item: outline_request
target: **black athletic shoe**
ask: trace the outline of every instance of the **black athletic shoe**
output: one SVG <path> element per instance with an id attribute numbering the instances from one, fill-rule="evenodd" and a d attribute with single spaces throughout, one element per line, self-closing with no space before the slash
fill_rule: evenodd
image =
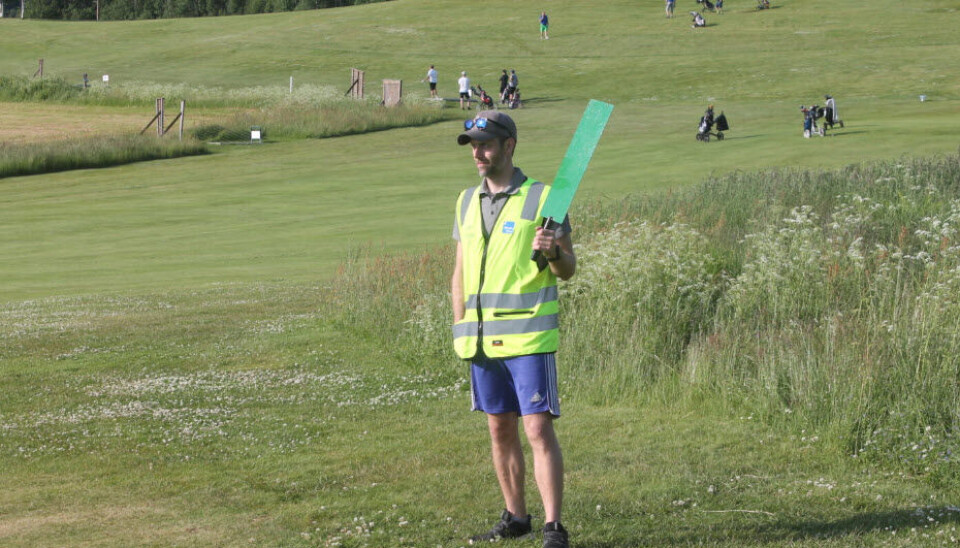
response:
<path id="1" fill-rule="evenodd" d="M 543 530 L 543 548 L 569 548 L 568 533 L 559 522 L 551 522 L 546 524 Z"/>
<path id="2" fill-rule="evenodd" d="M 513 515 L 508 511 L 504 510 L 501 515 L 500 520 L 489 532 L 471 537 L 470 540 L 474 542 L 483 541 L 493 541 L 501 539 L 508 539 L 521 537 L 531 532 L 531 518 L 529 514 L 523 519 Z"/>

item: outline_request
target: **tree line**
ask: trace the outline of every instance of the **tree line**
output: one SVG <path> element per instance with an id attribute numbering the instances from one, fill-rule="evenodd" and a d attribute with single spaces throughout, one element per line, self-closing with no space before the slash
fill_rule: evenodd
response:
<path id="1" fill-rule="evenodd" d="M 24 18 L 67 20 L 127 20 L 251 14 L 318 9 L 372 3 L 387 0 L 6 0 L 0 0 L 0 15 L 7 17 L 19 17 L 22 7 Z"/>

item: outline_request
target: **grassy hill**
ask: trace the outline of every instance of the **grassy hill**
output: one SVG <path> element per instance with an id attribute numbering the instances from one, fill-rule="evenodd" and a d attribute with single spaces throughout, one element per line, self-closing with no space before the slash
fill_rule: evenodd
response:
<path id="1" fill-rule="evenodd" d="M 890 159 L 955 152 L 960 141 L 960 42 L 956 2 L 784 0 L 763 13 L 741 0 L 695 32 L 683 14 L 696 4 L 682 0 L 675 20 L 664 19 L 661 2 L 550 0 L 551 40 L 538 40 L 536 18 L 541 7 L 517 0 L 398 0 L 353 8 L 244 17 L 105 23 L 0 20 L 0 74 L 30 76 L 42 56 L 48 74 L 72 79 L 109 72 L 112 84 L 180 84 L 231 89 L 296 83 L 346 87 L 349 67 L 366 69 L 369 93 L 381 78 L 403 78 L 409 95 L 426 96 L 420 80 L 431 62 L 440 69 L 442 95 L 451 96 L 460 69 L 491 89 L 501 69 L 517 68 L 527 105 L 514 113 L 521 131 L 517 162 L 530 176 L 551 179 L 588 98 L 611 100 L 617 109 L 583 183 L 584 196 L 574 217 L 577 241 L 586 242 L 576 299 L 567 299 L 561 381 L 565 416 L 559 426 L 567 463 L 566 522 L 578 547 L 693 546 L 943 546 L 957 543 L 956 317 L 956 249 L 935 232 L 956 233 L 956 156 L 931 164 Z M 0 180 L 0 544 L 7 546 L 460 546 L 500 511 L 483 419 L 469 412 L 465 373 L 447 345 L 449 237 L 455 193 L 477 180 L 467 152 L 453 143 L 460 122 L 337 138 L 224 148 L 208 156 Z M 0 104 L 0 136 L 13 140 L 47 139 L 61 116 L 68 131 L 139 130 L 152 114 L 151 104 L 123 106 Z M 797 106 L 819 101 L 826 92 L 835 95 L 848 127 L 827 138 L 802 139 Z M 725 142 L 695 142 L 696 121 L 709 101 L 728 114 L 732 127 Z M 618 244 L 619 231 L 593 234 L 637 213 L 678 224 L 677 231 L 625 224 L 632 247 Z M 687 277 L 706 287 L 704 301 L 672 299 Z M 878 159 L 891 160 L 879 168 L 845 168 L 828 175 L 789 171 L 845 166 Z M 742 269 L 753 268 L 723 304 L 709 300 Z M 816 206 L 794 225 L 781 220 L 802 203 Z M 597 282 L 614 272 L 627 289 L 620 294 Z M 626 300 L 643 297 L 643 316 L 623 313 Z M 229 109 L 220 105 L 197 114 L 211 120 Z M 608 272 L 601 267 L 612 257 L 627 257 Z"/>
<path id="2" fill-rule="evenodd" d="M 466 69 L 475 81 L 494 89 L 501 68 L 517 68 L 528 106 L 516 114 L 521 130 L 518 163 L 531 175 L 550 180 L 587 98 L 605 99 L 618 107 L 584 183 L 584 197 L 615 199 L 627 192 L 647 192 L 696 183 L 708 175 L 780 166 L 831 167 L 903 154 L 949 152 L 957 148 L 958 39 L 946 22 L 958 17 L 950 2 L 785 2 L 760 13 L 748 2 L 730 4 L 723 15 L 708 14 L 709 28 L 693 31 L 682 13 L 695 5 L 680 5 L 677 18 L 666 21 L 658 5 L 641 6 L 633 2 L 557 2 L 551 5 L 552 40 L 539 40 L 534 16 L 512 1 L 484 2 L 482 13 L 470 3 L 407 0 L 352 8 L 243 17 L 132 22 L 84 23 L 0 20 L 0 73 L 31 75 L 42 56 L 47 73 L 79 80 L 80 73 L 109 73 L 115 86 L 130 81 L 224 87 L 286 86 L 292 74 L 298 84 L 347 86 L 350 66 L 367 70 L 368 93 L 377 93 L 380 78 L 402 78 L 409 94 L 426 95 L 419 82 L 429 63 L 439 66 L 442 95 L 453 96 L 458 71 Z M 319 143 L 286 144 L 255 151 L 228 150 L 214 157 L 2 182 L 6 188 L 21 189 L 0 202 L 0 220 L 17 232 L 16 248 L 0 247 L 3 265 L 19 264 L 0 273 L 4 296 L 13 297 L 88 291 L 97 287 L 130 288 L 272 278 L 303 280 L 328 275 L 350 247 L 363 242 L 393 250 L 421 249 L 446 242 L 451 196 L 475 177 L 464 152 L 452 144 L 456 121 L 428 128 Z M 64 218 L 104 206 L 87 200 L 89 193 L 67 191 L 75 181 L 117 192 L 129 181 L 175 197 L 158 200 L 141 191 L 116 196 L 102 226 L 76 232 L 33 227 L 35 208 L 45 207 L 31 188 L 57 194 Z M 820 101 L 824 92 L 835 95 L 848 128 L 827 139 L 801 140 L 798 105 Z M 697 119 L 709 101 L 727 113 L 733 127 L 724 143 L 699 144 L 693 139 Z M 229 205 L 207 200 L 191 202 L 188 215 L 176 207 L 180 196 L 192 196 L 197 187 L 229 195 Z M 413 194 L 419 214 L 414 228 L 394 230 L 398 211 L 410 206 Z M 76 266 L 70 283 L 58 285 L 56 263 Z M 116 228 L 127 224 L 150 235 L 149 240 L 131 239 Z M 136 212 L 146 205 L 167 221 L 160 225 Z M 176 250 L 176 254 L 135 252 L 130 247 Z M 112 244 L 86 250 L 83 238 Z M 349 213 L 349 229 L 330 222 Z M 434 191 L 424 194 L 416 188 L 426 181 Z M 236 222 L 250 215 L 258 224 Z M 96 109 L 89 118 L 108 118 Z"/>

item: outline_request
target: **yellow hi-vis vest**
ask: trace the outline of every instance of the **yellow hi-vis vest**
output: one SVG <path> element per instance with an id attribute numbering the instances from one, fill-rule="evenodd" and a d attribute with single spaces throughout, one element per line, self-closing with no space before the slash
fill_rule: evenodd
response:
<path id="1" fill-rule="evenodd" d="M 532 244 L 541 217 L 540 210 L 549 192 L 548 186 L 528 178 L 514 195 L 510 195 L 488 237 L 484 236 L 479 186 L 462 191 L 457 203 L 457 220 L 462 252 L 462 269 L 465 310 L 465 317 L 453 325 L 454 347 L 460 358 L 470 359 L 481 353 L 489 358 L 507 357 L 556 351 L 558 343 L 558 298 L 556 277 L 548 268 L 540 269 L 537 262 L 531 260 Z"/>

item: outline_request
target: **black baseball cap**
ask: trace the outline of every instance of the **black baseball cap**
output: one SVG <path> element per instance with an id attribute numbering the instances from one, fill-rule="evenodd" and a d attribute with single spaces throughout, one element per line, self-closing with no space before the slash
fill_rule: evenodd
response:
<path id="1" fill-rule="evenodd" d="M 465 145 L 474 140 L 482 142 L 499 137 L 511 137 L 517 140 L 517 131 L 515 123 L 507 114 L 494 110 L 480 111 L 474 119 L 466 121 L 464 125 L 466 130 L 456 137 L 459 145 Z"/>

